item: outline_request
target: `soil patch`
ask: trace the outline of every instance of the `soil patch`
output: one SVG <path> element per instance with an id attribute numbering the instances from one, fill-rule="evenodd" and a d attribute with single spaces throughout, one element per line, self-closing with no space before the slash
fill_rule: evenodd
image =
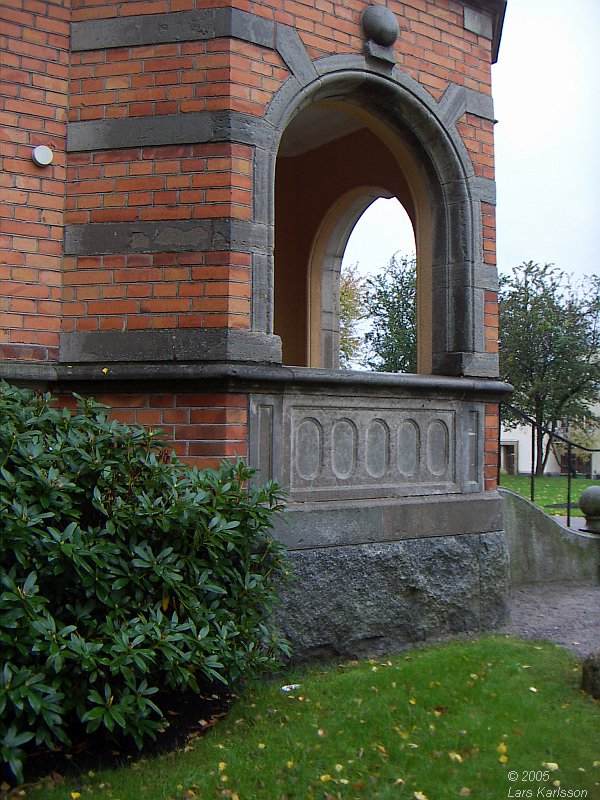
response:
<path id="1" fill-rule="evenodd" d="M 132 763 L 141 758 L 151 757 L 183 747 L 190 739 L 202 736 L 224 717 L 236 696 L 229 688 L 219 685 L 211 687 L 201 694 L 188 693 L 182 694 L 163 692 L 152 698 L 162 710 L 168 723 L 162 731 L 157 733 L 156 740 L 146 739 L 142 753 L 131 738 L 121 740 L 108 738 L 106 733 L 88 735 L 84 729 L 71 731 L 69 735 L 73 743 L 71 747 L 61 747 L 52 751 L 37 745 L 30 748 L 25 767 L 25 785 L 32 784 L 50 776 L 59 784 L 65 775 L 121 766 Z M 1 774 L 2 782 L 9 782 L 9 774 Z"/>

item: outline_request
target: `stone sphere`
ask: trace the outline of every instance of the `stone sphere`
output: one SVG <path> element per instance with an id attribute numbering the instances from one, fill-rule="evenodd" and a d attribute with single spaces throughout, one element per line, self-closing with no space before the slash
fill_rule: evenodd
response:
<path id="1" fill-rule="evenodd" d="M 586 518 L 589 530 L 600 533 L 600 486 L 592 486 L 585 489 L 581 494 L 579 502 L 579 506 Z"/>
<path id="2" fill-rule="evenodd" d="M 386 47 L 392 46 L 398 37 L 399 29 L 399 25 L 395 15 L 386 6 L 380 5 L 370 5 L 362 12 L 361 19 L 363 30 L 367 39 L 372 41 L 381 46 Z"/>

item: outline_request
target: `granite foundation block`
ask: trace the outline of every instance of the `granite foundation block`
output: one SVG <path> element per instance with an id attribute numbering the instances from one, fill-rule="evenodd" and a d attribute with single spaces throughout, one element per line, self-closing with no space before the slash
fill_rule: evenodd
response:
<path id="1" fill-rule="evenodd" d="M 280 631 L 291 641 L 294 661 L 334 658 L 351 658 L 375 655 L 396 651 L 410 644 L 454 634 L 480 632 L 503 625 L 508 615 L 508 549 L 504 531 L 482 534 L 470 534 L 294 551 L 289 553 L 294 575 L 293 583 L 284 590 L 276 618 Z"/>

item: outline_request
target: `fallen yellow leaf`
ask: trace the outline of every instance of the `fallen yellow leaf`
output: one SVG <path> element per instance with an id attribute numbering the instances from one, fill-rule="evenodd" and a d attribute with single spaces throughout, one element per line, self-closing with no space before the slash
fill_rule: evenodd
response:
<path id="1" fill-rule="evenodd" d="M 415 791 L 417 792 L 414 792 L 414 798 L 417 800 L 429 800 L 429 799 L 425 793 L 419 791 Z"/>
<path id="2" fill-rule="evenodd" d="M 498 745 L 497 749 L 497 753 L 503 754 L 507 752 L 507 745 L 503 742 L 502 742 Z"/>
<path id="3" fill-rule="evenodd" d="M 543 761 L 542 766 L 551 771 L 555 771 L 559 769 L 559 765 L 557 763 L 553 762 L 544 762 Z"/>
<path id="4" fill-rule="evenodd" d="M 462 757 L 459 753 L 452 751 L 448 754 L 451 760 L 460 763 L 464 762 Z"/>
<path id="5" fill-rule="evenodd" d="M 332 780 L 331 776 L 328 774 L 324 774 L 320 776 L 319 780 L 324 783 L 328 782 Z"/>

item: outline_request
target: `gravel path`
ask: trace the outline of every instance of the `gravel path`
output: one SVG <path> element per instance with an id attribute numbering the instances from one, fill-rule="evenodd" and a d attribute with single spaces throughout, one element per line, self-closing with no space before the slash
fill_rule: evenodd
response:
<path id="1" fill-rule="evenodd" d="M 583 656 L 600 647 L 600 585 L 542 584 L 543 585 L 514 587 L 511 592 L 511 607 L 510 622 L 502 629 L 506 633 L 528 639 L 545 639 L 559 644 Z"/>

